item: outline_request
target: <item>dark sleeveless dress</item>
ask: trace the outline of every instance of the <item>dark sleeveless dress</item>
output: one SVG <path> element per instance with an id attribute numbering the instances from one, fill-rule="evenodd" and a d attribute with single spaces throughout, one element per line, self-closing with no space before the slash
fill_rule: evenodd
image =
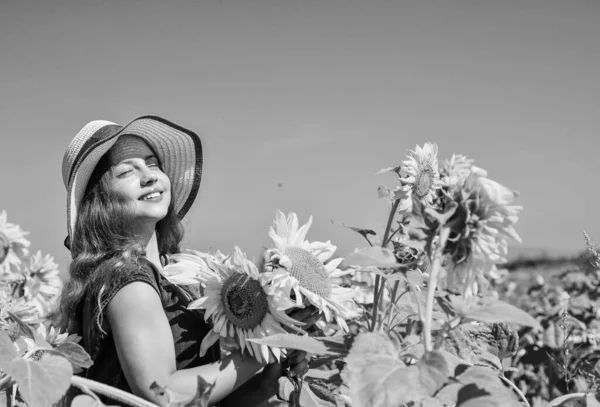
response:
<path id="1" fill-rule="evenodd" d="M 192 294 L 182 288 L 171 283 L 149 262 L 142 262 L 141 270 L 131 273 L 126 273 L 121 277 L 114 278 L 104 290 L 101 296 L 101 303 L 98 302 L 98 292 L 93 292 L 88 294 L 83 304 L 82 323 L 83 345 L 93 361 L 93 365 L 81 374 L 86 378 L 106 384 L 131 393 L 120 364 L 110 327 L 104 312 L 105 308 L 119 290 L 128 284 L 134 282 L 143 282 L 152 286 L 160 297 L 163 308 L 171 327 L 175 347 L 176 359 L 176 368 L 180 370 L 218 361 L 220 357 L 220 350 L 218 341 L 203 357 L 199 356 L 200 344 L 211 328 L 204 320 L 202 310 L 188 310 L 187 306 L 192 300 Z M 115 400 L 106 400 L 108 404 L 113 405 L 118 404 Z"/>

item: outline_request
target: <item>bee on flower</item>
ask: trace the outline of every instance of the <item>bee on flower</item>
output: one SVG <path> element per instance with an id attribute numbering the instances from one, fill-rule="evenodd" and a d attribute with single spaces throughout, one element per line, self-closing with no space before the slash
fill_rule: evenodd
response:
<path id="1" fill-rule="evenodd" d="M 362 310 L 355 304 L 353 297 L 355 292 L 353 288 L 344 288 L 334 283 L 332 279 L 345 274 L 337 268 L 343 259 L 339 258 L 330 260 L 337 248 L 329 242 L 310 242 L 304 239 L 312 223 L 312 216 L 304 226 L 299 227 L 298 219 L 296 213 L 291 213 L 286 217 L 281 211 L 277 211 L 274 223 L 269 231 L 269 235 L 273 241 L 274 247 L 267 250 L 265 254 L 265 273 L 271 281 L 267 289 L 271 292 L 282 290 L 300 307 L 310 304 L 322 312 L 327 322 L 335 321 L 344 332 L 348 331 L 346 320 L 360 317 Z"/>

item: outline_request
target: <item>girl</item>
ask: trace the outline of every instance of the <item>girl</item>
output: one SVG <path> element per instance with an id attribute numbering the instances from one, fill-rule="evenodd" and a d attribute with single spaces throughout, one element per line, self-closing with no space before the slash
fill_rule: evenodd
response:
<path id="1" fill-rule="evenodd" d="M 62 172 L 67 194 L 68 237 L 64 244 L 71 250 L 70 279 L 63 290 L 60 306 L 63 327 L 83 337 L 83 345 L 94 363 L 85 373 L 86 377 L 132 393 L 157 404 L 164 403 L 150 388 L 153 382 L 189 397 L 195 395 L 198 375 L 210 383 L 216 383 L 211 395 L 210 405 L 224 399 L 236 405 L 242 396 L 244 405 L 257 404 L 275 393 L 282 367 L 278 364 L 264 365 L 235 351 L 221 360 L 218 342 L 203 358 L 198 355 L 200 343 L 209 330 L 201 312 L 186 309 L 192 298 L 191 293 L 167 281 L 159 272 L 169 262 L 169 255 L 179 252 L 183 233 L 180 221 L 191 206 L 197 194 L 202 174 L 202 144 L 196 134 L 164 119 L 154 116 L 142 116 L 123 126 L 104 121 L 94 121 L 86 125 L 71 142 L 64 156 Z M 291 375 L 303 374 L 308 367 L 304 352 L 291 352 L 287 360 Z M 294 313 L 293 317 L 310 325 L 319 317 L 305 309 Z M 232 394 L 245 382 L 245 387 Z"/>

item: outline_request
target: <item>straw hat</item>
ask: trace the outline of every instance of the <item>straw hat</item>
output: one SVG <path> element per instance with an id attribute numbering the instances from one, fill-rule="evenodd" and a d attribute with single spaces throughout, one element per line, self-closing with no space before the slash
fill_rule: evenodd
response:
<path id="1" fill-rule="evenodd" d="M 88 183 L 94 169 L 102 157 L 122 135 L 135 135 L 145 140 L 154 151 L 171 183 L 171 192 L 175 211 L 181 220 L 190 208 L 198 192 L 201 179 L 203 158 L 201 140 L 197 134 L 158 116 L 146 115 L 135 119 L 125 126 L 102 120 L 93 121 L 85 125 L 70 143 L 63 158 L 62 169 L 63 181 L 67 190 L 67 207 L 68 239 L 72 238 L 78 211 Z"/>

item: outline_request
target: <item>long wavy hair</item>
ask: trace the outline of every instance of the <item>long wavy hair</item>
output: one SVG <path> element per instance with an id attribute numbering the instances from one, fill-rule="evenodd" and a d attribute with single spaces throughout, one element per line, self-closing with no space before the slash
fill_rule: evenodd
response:
<path id="1" fill-rule="evenodd" d="M 78 210 L 78 214 L 70 245 L 72 261 L 69 267 L 69 278 L 62 291 L 56 319 L 57 325 L 71 333 L 81 333 L 83 303 L 87 296 L 101 293 L 116 273 L 133 273 L 140 270 L 140 262 L 145 259 L 145 251 L 137 239 L 132 235 L 128 226 L 133 220 L 133 214 L 127 203 L 126 199 L 112 189 L 110 178 L 110 168 L 103 157 L 93 172 Z M 169 254 L 180 252 L 180 243 L 183 237 L 183 228 L 175 212 L 171 201 L 166 217 L 157 222 L 156 231 L 159 253 L 163 262 Z"/>

